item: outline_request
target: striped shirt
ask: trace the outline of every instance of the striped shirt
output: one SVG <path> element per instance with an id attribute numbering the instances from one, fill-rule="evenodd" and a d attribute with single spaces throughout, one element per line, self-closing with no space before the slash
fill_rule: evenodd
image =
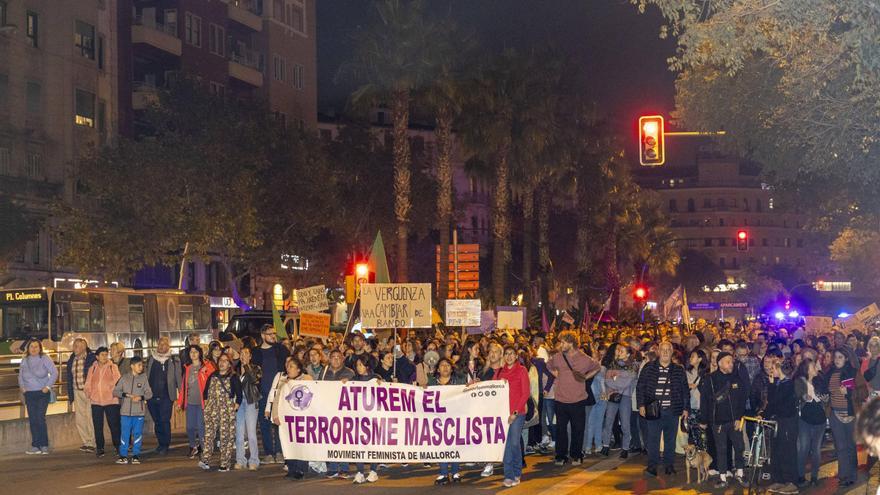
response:
<path id="1" fill-rule="evenodd" d="M 658 365 L 659 374 L 657 380 L 657 386 L 655 395 L 656 400 L 660 402 L 661 408 L 671 408 L 671 392 L 669 367 L 663 367 L 662 365 Z"/>
<path id="2" fill-rule="evenodd" d="M 841 373 L 839 370 L 834 372 L 830 375 L 829 382 L 830 405 L 833 410 L 844 411 L 848 411 L 848 402 L 845 394 L 841 394 L 840 390 L 841 384 Z"/>

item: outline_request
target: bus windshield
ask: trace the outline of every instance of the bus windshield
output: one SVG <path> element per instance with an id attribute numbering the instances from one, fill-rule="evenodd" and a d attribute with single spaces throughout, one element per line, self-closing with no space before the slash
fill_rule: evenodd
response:
<path id="1" fill-rule="evenodd" d="M 48 300 L 45 291 L 37 290 L 13 290 L 0 292 L 0 339 L 21 340 L 31 337 L 48 338 Z"/>

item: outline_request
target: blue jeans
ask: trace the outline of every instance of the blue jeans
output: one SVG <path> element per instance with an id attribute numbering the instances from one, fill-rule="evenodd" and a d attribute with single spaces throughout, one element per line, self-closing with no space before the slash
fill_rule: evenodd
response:
<path id="1" fill-rule="evenodd" d="M 198 448 L 204 439 L 205 435 L 204 413 L 201 405 L 186 405 L 186 429 L 190 448 Z"/>
<path id="2" fill-rule="evenodd" d="M 605 400 L 598 400 L 592 408 L 589 415 L 587 423 L 587 431 L 585 437 L 584 449 L 586 453 L 592 450 L 594 445 L 596 450 L 603 448 L 602 436 L 604 424 L 604 419 L 608 402 Z"/>
<path id="3" fill-rule="evenodd" d="M 556 441 L 555 422 L 555 401 L 551 398 L 544 398 L 543 401 L 542 420 L 542 424 L 544 428 L 549 435 L 552 441 Z"/>
<path id="4" fill-rule="evenodd" d="M 607 447 L 611 445 L 612 430 L 615 418 L 619 412 L 621 429 L 623 434 L 621 442 L 621 450 L 628 450 L 631 442 L 631 424 L 630 419 L 632 403 L 632 397 L 624 395 L 619 403 L 608 402 L 606 410 L 602 437 L 603 447 Z"/>
<path id="5" fill-rule="evenodd" d="M 281 451 L 277 427 L 270 420 L 266 418 L 264 413 L 267 403 L 267 397 L 272 390 L 262 392 L 263 397 L 260 399 L 257 410 L 258 412 L 258 420 L 262 441 L 263 454 L 269 456 L 273 456 Z"/>
<path id="6" fill-rule="evenodd" d="M 503 462 L 504 478 L 513 480 L 522 476 L 523 462 L 521 447 L 523 426 L 525 422 L 525 415 L 521 414 L 509 425 L 504 451 Z"/>
<path id="7" fill-rule="evenodd" d="M 660 464 L 661 460 L 660 449 L 660 440 L 662 435 L 664 447 L 662 461 L 665 466 L 673 466 L 675 458 L 676 435 L 678 426 L 679 417 L 667 409 L 661 411 L 660 419 L 653 420 L 646 420 L 646 447 L 648 451 L 649 458 L 648 465 L 654 467 Z"/>
<path id="8" fill-rule="evenodd" d="M 356 463 L 356 472 L 359 473 L 365 473 L 364 469 L 365 465 L 364 463 Z M 366 464 L 367 470 L 366 468 L 366 472 L 369 472 L 374 470 L 374 465 L 372 464 Z"/>
<path id="9" fill-rule="evenodd" d="M 235 428 L 236 438 L 236 463 L 243 466 L 248 465 L 255 466 L 259 466 L 259 450 L 256 429 L 257 427 L 258 415 L 256 404 L 248 403 L 244 398 L 236 414 L 236 424 Z M 247 439 L 249 454 L 249 461 L 245 455 L 245 439 Z"/>
<path id="10" fill-rule="evenodd" d="M 806 468 L 806 463 L 809 457 L 811 463 L 811 480 L 815 482 L 818 478 L 818 471 L 821 464 L 821 447 L 825 430 L 825 424 L 812 425 L 799 419 L 798 440 L 797 446 L 798 458 L 798 474 L 801 479 L 805 478 Z"/>
<path id="11" fill-rule="evenodd" d="M 349 464 L 340 462 L 327 462 L 327 474 L 340 473 L 347 473 L 349 470 Z"/>
<path id="12" fill-rule="evenodd" d="M 838 470 L 838 482 L 857 481 L 857 455 L 856 446 L 854 438 L 854 431 L 855 421 L 852 421 L 847 424 L 842 423 L 832 411 L 829 419 L 835 448 L 837 454 Z"/>
<path id="13" fill-rule="evenodd" d="M 460 463 L 439 463 L 440 476 L 446 476 L 450 474 L 454 475 L 455 474 L 459 473 L 460 467 Z M 505 448 L 505 459 L 507 454 Z M 518 449 L 517 451 L 517 455 L 520 455 Z"/>
<path id="14" fill-rule="evenodd" d="M 147 401 L 147 406 L 154 423 L 155 434 L 158 444 L 159 450 L 167 450 L 171 442 L 171 422 L 173 402 L 168 396 L 163 397 L 154 397 Z"/>
<path id="15" fill-rule="evenodd" d="M 32 439 L 32 447 L 39 448 L 48 448 L 49 444 L 48 435 L 48 430 L 46 422 L 46 415 L 49 403 L 50 393 L 45 392 L 39 391 L 28 391 L 24 393 L 26 407 Z"/>
<path id="16" fill-rule="evenodd" d="M 138 456 L 141 450 L 143 435 L 144 416 L 123 416 L 121 418 L 121 432 L 119 454 L 122 457 L 127 457 L 129 453 L 133 456 Z"/>

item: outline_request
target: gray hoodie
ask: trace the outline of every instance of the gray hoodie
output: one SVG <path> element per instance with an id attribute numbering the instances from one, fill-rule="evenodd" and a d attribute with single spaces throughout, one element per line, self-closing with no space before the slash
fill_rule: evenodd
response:
<path id="1" fill-rule="evenodd" d="M 146 401 L 152 397 L 152 391 L 149 384 L 147 373 L 143 373 L 136 375 L 130 372 L 120 378 L 113 391 L 113 396 L 117 397 L 122 399 L 120 414 L 123 416 L 145 416 L 146 410 Z M 141 396 L 141 401 L 135 401 L 130 398 L 133 396 Z"/>

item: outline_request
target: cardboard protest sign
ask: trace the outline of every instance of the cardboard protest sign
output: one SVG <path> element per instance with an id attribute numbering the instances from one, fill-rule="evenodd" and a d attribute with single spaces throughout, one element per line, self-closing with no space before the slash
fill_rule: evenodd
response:
<path id="1" fill-rule="evenodd" d="M 481 325 L 481 301 L 478 299 L 459 299 L 457 300 L 447 300 L 445 309 L 446 315 L 446 326 L 455 326 L 476 327 Z"/>
<path id="2" fill-rule="evenodd" d="M 524 307 L 514 306 L 499 306 L 497 309 L 497 328 L 505 330 L 517 330 L 524 329 L 526 325 L 526 316 Z"/>
<path id="3" fill-rule="evenodd" d="M 300 313 L 299 330 L 299 334 L 305 336 L 309 336 L 325 338 L 329 336 L 330 326 L 330 315 L 326 313 L 308 312 Z"/>
<path id="4" fill-rule="evenodd" d="M 360 300 L 362 327 L 367 329 L 386 328 L 428 328 L 432 327 L 431 284 L 362 284 Z"/>
<path id="5" fill-rule="evenodd" d="M 314 286 L 296 290 L 296 294 L 297 306 L 300 312 L 319 312 L 329 310 L 328 300 L 326 294 L 326 289 L 324 285 Z"/>
<path id="6" fill-rule="evenodd" d="M 832 327 L 834 323 L 832 317 L 818 316 L 805 316 L 805 331 L 812 334 L 823 334 L 831 332 Z"/>

